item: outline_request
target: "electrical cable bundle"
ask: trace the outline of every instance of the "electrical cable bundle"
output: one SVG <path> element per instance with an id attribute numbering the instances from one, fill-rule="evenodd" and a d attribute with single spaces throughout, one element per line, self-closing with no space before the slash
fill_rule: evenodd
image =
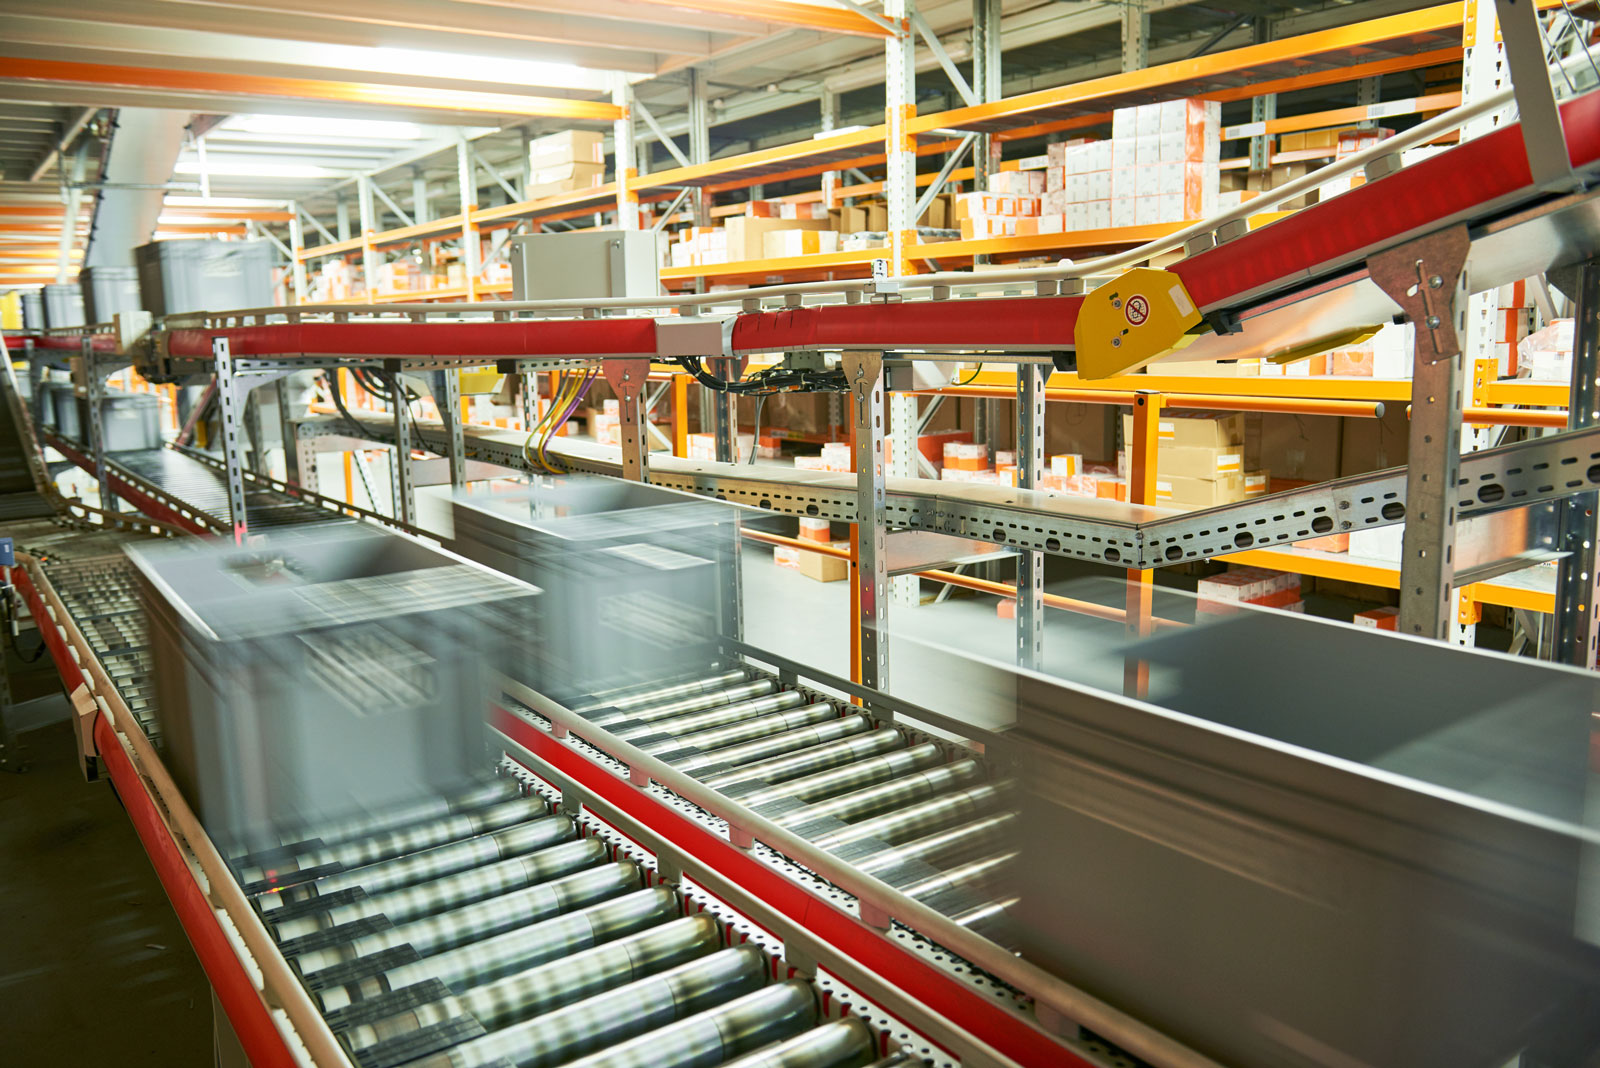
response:
<path id="1" fill-rule="evenodd" d="M 677 358 L 676 362 L 701 383 L 714 391 L 739 395 L 762 396 L 785 392 L 849 392 L 849 384 L 841 370 L 825 371 L 800 370 L 776 367 L 755 372 L 742 381 L 726 381 L 704 370 L 700 357 L 686 356 Z"/>
<path id="2" fill-rule="evenodd" d="M 545 414 L 530 431 L 523 444 L 523 455 L 530 467 L 537 466 L 552 474 L 564 474 L 566 469 L 547 455 L 547 448 L 550 441 L 576 410 L 600 372 L 592 367 L 580 378 L 576 373 L 566 377 Z M 530 448 L 536 436 L 540 439 L 536 450 Z"/>
<path id="3" fill-rule="evenodd" d="M 335 407 L 343 419 L 352 426 L 357 433 L 369 440 L 380 440 L 350 413 L 344 401 L 338 375 L 336 370 L 330 370 L 322 375 L 322 381 L 326 384 Z"/>

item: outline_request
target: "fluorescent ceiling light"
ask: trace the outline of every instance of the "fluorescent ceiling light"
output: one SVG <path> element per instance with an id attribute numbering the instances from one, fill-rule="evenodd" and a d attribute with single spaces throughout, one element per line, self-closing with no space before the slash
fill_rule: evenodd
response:
<path id="1" fill-rule="evenodd" d="M 280 199 L 269 199 L 246 197 L 205 197 L 193 195 L 167 195 L 164 200 L 164 206 L 181 207 L 248 207 L 285 208 L 291 202 Z"/>
<path id="2" fill-rule="evenodd" d="M 260 114 L 233 115 L 220 124 L 221 129 L 268 135 L 297 135 L 312 134 L 351 138 L 375 138 L 389 140 L 421 140 L 429 134 L 417 123 L 397 121 Z"/>
<path id="3" fill-rule="evenodd" d="M 235 176 L 274 179 L 318 179 L 347 177 L 349 172 L 308 164 L 294 164 L 244 160 L 209 160 L 203 169 L 197 160 L 178 161 L 174 169 L 175 174 L 196 175 L 204 173 L 210 177 L 223 176 Z"/>

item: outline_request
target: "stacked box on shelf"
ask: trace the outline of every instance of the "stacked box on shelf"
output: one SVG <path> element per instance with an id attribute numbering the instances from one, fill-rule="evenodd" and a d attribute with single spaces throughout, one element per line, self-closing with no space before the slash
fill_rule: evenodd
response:
<path id="1" fill-rule="evenodd" d="M 712 433 L 695 433 L 687 436 L 688 458 L 693 460 L 716 461 L 716 435 Z M 754 434 L 740 433 L 737 437 L 737 462 L 748 462 L 756 443 Z"/>
<path id="2" fill-rule="evenodd" d="M 1198 585 L 1197 616 L 1230 614 L 1238 611 L 1241 605 L 1278 608 L 1289 611 L 1304 612 L 1304 604 L 1301 598 L 1301 577 L 1297 574 L 1271 571 L 1252 567 L 1236 567 L 1224 573 L 1201 580 Z"/>
<path id="3" fill-rule="evenodd" d="M 1356 613 L 1352 621 L 1355 625 L 1372 629 L 1398 631 L 1398 609 L 1392 606 L 1386 606 Z"/>
<path id="4" fill-rule="evenodd" d="M 1159 420 L 1156 465 L 1156 504 L 1182 508 L 1205 508 L 1245 499 L 1245 421 L 1243 413 L 1164 416 Z M 1133 416 L 1124 415 L 1123 440 L 1131 443 L 1134 435 Z M 1259 483 L 1265 485 L 1265 473 L 1260 473 Z"/>
<path id="5" fill-rule="evenodd" d="M 1022 194 L 987 192 L 957 194 L 955 200 L 955 221 L 962 239 L 969 240 L 1016 236 L 1022 219 L 1038 219 L 1042 194 Z M 1037 172 L 1001 172 L 1005 174 L 1037 174 Z"/>
<path id="6" fill-rule="evenodd" d="M 605 171 L 604 138 L 600 132 L 575 130 L 552 134 L 529 142 L 530 167 L 527 199 L 537 199 L 599 186 L 603 183 Z"/>

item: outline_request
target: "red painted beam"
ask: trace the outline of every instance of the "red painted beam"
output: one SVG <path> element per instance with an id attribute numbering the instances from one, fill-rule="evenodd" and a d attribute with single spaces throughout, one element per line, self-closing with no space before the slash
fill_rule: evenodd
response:
<path id="1" fill-rule="evenodd" d="M 108 721 L 102 715 L 96 722 L 94 734 L 99 756 L 147 853 L 178 918 L 253 1068 L 296 1068 L 297 1063 L 290 1052 L 161 818 L 144 784 L 133 767 Z"/>
<path id="2" fill-rule="evenodd" d="M 545 762 L 744 889 L 853 960 L 909 990 L 931 1009 L 1020 1064 L 1054 1068 L 1093 1068 L 1087 1062 L 958 979 L 822 901 L 817 896 L 695 822 L 668 807 L 507 710 L 496 707 L 491 715 L 491 724 Z"/>
<path id="3" fill-rule="evenodd" d="M 86 681 L 82 671 L 73 656 L 60 627 L 52 621 L 44 601 L 34 584 L 27 568 L 18 566 L 12 569 L 13 581 L 23 595 L 40 634 L 50 652 L 66 690 L 70 694 Z"/>
<path id="4" fill-rule="evenodd" d="M 233 358 L 270 355 L 407 357 L 448 356 L 481 356 L 485 359 L 569 355 L 632 355 L 653 357 L 657 351 L 654 320 L 643 318 L 610 318 L 581 320 L 516 320 L 500 322 L 417 322 L 399 321 L 347 323 L 315 322 L 210 329 L 184 328 L 169 331 L 169 352 L 174 357 L 211 358 L 213 337 L 228 337 Z"/>

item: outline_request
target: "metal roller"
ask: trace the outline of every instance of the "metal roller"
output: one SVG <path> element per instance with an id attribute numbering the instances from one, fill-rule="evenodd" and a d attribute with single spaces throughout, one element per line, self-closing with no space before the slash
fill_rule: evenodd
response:
<path id="1" fill-rule="evenodd" d="M 505 978 L 347 1031 L 342 1038 L 354 1052 L 459 1016 L 471 1016 L 488 1031 L 494 1031 L 634 981 L 680 963 L 712 953 L 722 945 L 720 927 L 708 915 L 685 917 Z"/>
<path id="2" fill-rule="evenodd" d="M 818 703 L 746 719 L 715 728 L 682 735 L 672 739 L 650 743 L 640 747 L 641 751 L 652 755 L 684 748 L 696 748 L 707 751 L 724 748 L 739 743 L 769 736 L 838 717 L 838 710 L 829 703 Z"/>
<path id="3" fill-rule="evenodd" d="M 1019 855 L 1017 851 L 1006 851 L 979 858 L 902 887 L 901 892 L 914 899 L 925 898 L 947 890 L 962 889 L 968 890 L 987 882 L 1016 860 Z"/>
<path id="4" fill-rule="evenodd" d="M 1005 783 L 982 785 L 943 795 L 882 816 L 852 824 L 814 839 L 814 844 L 825 851 L 833 851 L 852 843 L 871 838 L 892 844 L 978 816 L 1001 799 Z"/>
<path id="5" fill-rule="evenodd" d="M 681 714 L 737 702 L 773 693 L 777 687 L 773 680 L 757 679 L 719 690 L 698 693 L 673 700 L 646 703 L 630 707 L 627 711 L 606 712 L 589 719 L 591 723 L 601 727 L 627 718 L 648 722 L 667 718 Z"/>
<path id="6" fill-rule="evenodd" d="M 678 771 L 691 772 L 700 768 L 723 764 L 734 766 L 786 753 L 868 731 L 872 724 L 864 715 L 829 719 L 817 724 L 670 762 Z"/>
<path id="7" fill-rule="evenodd" d="M 815 1024 L 818 1014 L 817 997 L 808 983 L 792 980 L 772 985 L 711 1010 L 634 1038 L 610 1049 L 570 1062 L 565 1068 L 711 1068 L 737 1056 L 804 1031 Z"/>
<path id="8" fill-rule="evenodd" d="M 457 994 L 471 985 L 479 985 L 676 918 L 680 909 L 674 892 L 659 887 L 630 894 L 411 963 L 399 965 L 345 986 L 321 991 L 315 995 L 325 1013 L 359 1000 L 436 978 Z"/>
<path id="9" fill-rule="evenodd" d="M 510 778 L 497 778 L 452 796 L 427 798 L 411 803 L 328 823 L 299 825 L 276 829 L 274 845 L 263 849 L 258 853 L 271 853 L 276 849 L 314 842 L 321 846 L 328 846 L 461 812 L 487 807 L 517 797 L 522 791 L 519 785 Z M 255 854 L 246 854 L 231 859 L 236 867 L 254 864 Z"/>
<path id="10" fill-rule="evenodd" d="M 624 740 L 656 734 L 682 735 L 722 726 L 742 720 L 748 717 L 798 706 L 806 702 L 805 695 L 795 691 L 782 691 L 747 701 L 653 721 L 646 725 L 613 731 L 617 737 Z"/>
<path id="11" fill-rule="evenodd" d="M 295 964 L 311 982 L 319 971 L 400 945 L 410 945 L 420 956 L 432 955 L 626 893 L 640 887 L 640 872 L 636 864 L 620 862 L 584 871 L 376 932 L 346 943 L 301 954 Z"/>
<path id="12" fill-rule="evenodd" d="M 294 875 L 326 869 L 340 870 L 371 864 L 547 816 L 550 808 L 541 797 L 531 796 L 517 798 L 481 809 L 453 814 L 443 818 L 285 857 L 269 866 L 245 866 L 238 871 L 239 880 L 247 891 L 256 885 L 295 880 Z"/>
<path id="13" fill-rule="evenodd" d="M 870 732 L 770 759 L 748 764 L 708 776 L 701 781 L 709 787 L 721 790 L 740 783 L 757 781 L 776 784 L 896 749 L 905 745 L 905 738 L 893 728 L 880 728 Z"/>
<path id="14" fill-rule="evenodd" d="M 726 689 L 747 681 L 749 677 L 746 671 L 735 669 L 716 675 L 666 686 L 631 686 L 591 695 L 589 699 L 570 706 L 569 710 L 581 715 L 588 711 L 601 708 L 630 709 L 704 693 Z"/>
<path id="15" fill-rule="evenodd" d="M 968 759 L 953 762 L 904 776 L 798 809 L 775 818 L 775 822 L 784 826 L 797 826 L 822 817 L 830 817 L 850 821 L 881 813 L 923 800 L 941 792 L 978 780 L 982 773 L 976 761 Z"/>
<path id="16" fill-rule="evenodd" d="M 816 774 L 788 781 L 782 784 L 739 796 L 740 803 L 752 807 L 780 798 L 791 797 L 808 802 L 819 801 L 845 792 L 870 786 L 938 763 L 942 757 L 941 749 L 933 742 L 857 761 Z"/>
<path id="17" fill-rule="evenodd" d="M 571 819 L 565 816 L 545 816 L 500 831 L 442 845 L 391 860 L 349 869 L 279 891 L 262 894 L 254 902 L 264 915 L 338 892 L 359 887 L 370 895 L 473 869 L 494 861 L 533 852 L 573 837 L 576 832 Z"/>
<path id="18" fill-rule="evenodd" d="M 467 1042 L 416 1063 L 415 1068 L 487 1068 L 506 1060 L 520 1068 L 553 1068 L 592 1051 L 604 1049 L 758 990 L 768 978 L 768 959 L 759 948 L 750 946 L 721 950 L 709 956 L 686 964 Z"/>
<path id="19" fill-rule="evenodd" d="M 369 896 L 307 915 L 290 918 L 268 925 L 286 952 L 291 952 L 295 940 L 379 915 L 396 924 L 467 905 L 601 864 L 609 854 L 603 841 L 587 837 L 405 888 Z"/>
<path id="20" fill-rule="evenodd" d="M 1018 818 L 1016 812 L 1006 812 L 993 815 L 897 845 L 857 861 L 855 865 L 863 873 L 875 875 L 910 861 L 938 864 L 970 855 L 977 850 L 1006 840 L 1010 824 Z"/>
<path id="21" fill-rule="evenodd" d="M 861 1068 L 871 1063 L 877 1054 L 877 1041 L 872 1029 L 857 1017 L 850 1017 L 821 1025 L 785 1041 L 724 1063 L 720 1068 Z"/>

